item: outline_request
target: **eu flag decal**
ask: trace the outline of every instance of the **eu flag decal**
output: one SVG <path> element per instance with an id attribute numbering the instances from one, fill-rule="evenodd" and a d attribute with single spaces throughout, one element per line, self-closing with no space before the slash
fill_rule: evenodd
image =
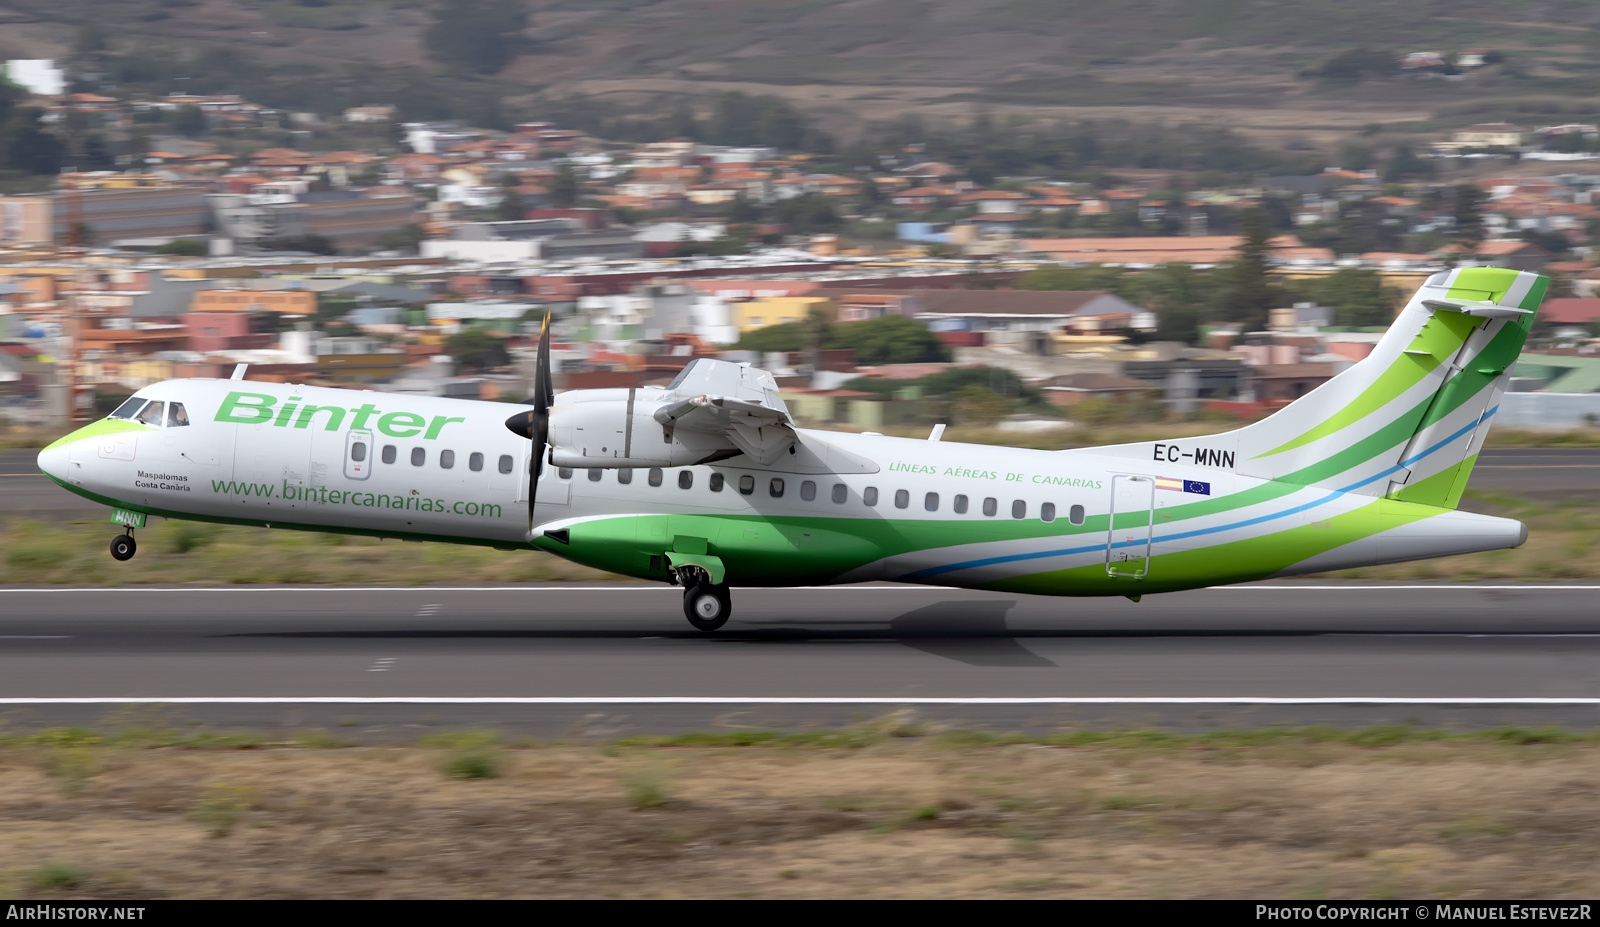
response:
<path id="1" fill-rule="evenodd" d="M 1211 495 L 1210 483 L 1206 482 L 1190 480 L 1183 480 L 1183 492 L 1205 495 Z"/>

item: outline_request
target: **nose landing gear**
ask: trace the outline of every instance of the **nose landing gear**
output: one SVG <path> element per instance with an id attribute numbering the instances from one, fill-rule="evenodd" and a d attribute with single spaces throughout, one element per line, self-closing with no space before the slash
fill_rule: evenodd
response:
<path id="1" fill-rule="evenodd" d="M 119 561 L 125 561 L 131 559 L 137 551 L 137 545 L 133 535 L 133 530 L 130 526 L 124 534 L 114 537 L 110 544 L 110 551 L 113 558 Z"/>

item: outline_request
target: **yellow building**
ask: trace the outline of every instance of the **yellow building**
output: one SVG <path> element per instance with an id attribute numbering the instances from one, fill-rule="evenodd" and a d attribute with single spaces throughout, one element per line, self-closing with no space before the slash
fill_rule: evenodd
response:
<path id="1" fill-rule="evenodd" d="M 796 297 L 769 297 L 734 303 L 729 307 L 733 322 L 737 327 L 741 335 L 773 325 L 803 321 L 813 310 L 820 310 L 831 320 L 835 318 L 837 307 L 835 301 L 826 297 L 800 296 Z"/>

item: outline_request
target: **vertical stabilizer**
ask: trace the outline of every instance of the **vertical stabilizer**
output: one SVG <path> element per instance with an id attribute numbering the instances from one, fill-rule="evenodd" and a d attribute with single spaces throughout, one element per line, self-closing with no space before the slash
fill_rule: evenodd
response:
<path id="1" fill-rule="evenodd" d="M 1449 508 L 1456 505 L 1546 290 L 1547 277 L 1501 268 L 1474 267 L 1442 272 L 1427 279 L 1368 357 L 1270 417 L 1227 436 L 1238 439 L 1237 473 Z"/>

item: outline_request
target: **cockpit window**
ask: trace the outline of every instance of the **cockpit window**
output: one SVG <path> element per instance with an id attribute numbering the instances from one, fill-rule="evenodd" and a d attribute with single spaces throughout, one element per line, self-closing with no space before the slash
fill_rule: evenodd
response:
<path id="1" fill-rule="evenodd" d="M 130 397 L 107 417 L 121 419 L 130 419 L 147 401 L 141 397 Z"/>
<path id="2" fill-rule="evenodd" d="M 141 423 L 161 427 L 166 404 L 162 401 L 151 401 L 134 420 Z"/>
<path id="3" fill-rule="evenodd" d="M 166 427 L 175 427 L 186 426 L 190 424 L 184 405 L 179 402 L 170 402 L 168 409 L 166 423 Z"/>

